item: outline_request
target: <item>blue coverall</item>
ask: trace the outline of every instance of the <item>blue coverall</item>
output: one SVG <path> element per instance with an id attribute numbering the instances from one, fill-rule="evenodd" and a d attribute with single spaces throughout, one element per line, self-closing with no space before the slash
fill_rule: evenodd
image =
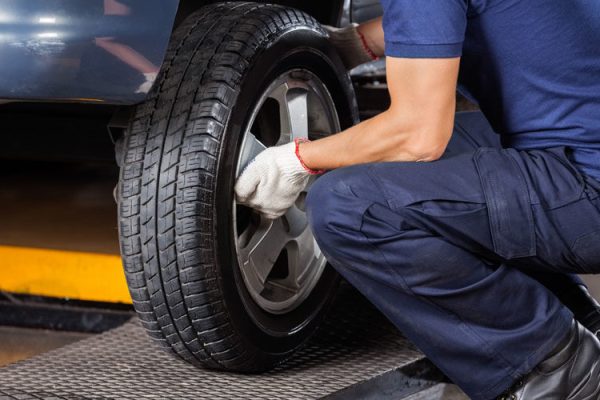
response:
<path id="1" fill-rule="evenodd" d="M 542 282 L 565 280 L 573 286 L 576 273 L 600 273 L 600 0 L 382 0 L 386 56 L 401 58 L 460 58 L 459 90 L 477 103 L 488 122 L 478 113 L 459 116 L 446 156 L 432 163 L 387 163 L 356 166 L 333 171 L 320 178 L 310 191 L 307 204 L 314 235 L 331 264 L 382 311 L 474 400 L 495 398 L 545 358 L 567 334 L 573 315 Z"/>
<path id="2" fill-rule="evenodd" d="M 383 163 L 354 166 L 329 172 L 319 179 L 310 190 L 307 201 L 310 222 L 319 245 L 333 267 L 372 302 L 439 367 L 473 399 L 494 399 L 545 358 L 569 332 L 573 316 L 554 294 L 533 277 L 542 274 L 558 274 L 564 280 L 577 280 L 571 273 L 600 273 L 600 182 L 580 173 L 571 162 L 568 147 L 522 151 L 501 148 L 498 139 L 481 113 L 457 114 L 453 137 L 443 159 L 429 163 Z"/>

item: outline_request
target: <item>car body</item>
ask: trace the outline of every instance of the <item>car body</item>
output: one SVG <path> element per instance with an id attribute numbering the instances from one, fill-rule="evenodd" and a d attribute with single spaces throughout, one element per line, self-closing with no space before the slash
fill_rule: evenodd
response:
<path id="1" fill-rule="evenodd" d="M 0 77 L 0 119 L 3 124 L 3 144 L 0 148 L 0 157 L 15 159 L 33 159 L 114 162 L 113 141 L 127 123 L 133 108 L 145 100 L 157 74 L 140 73 L 140 64 L 154 73 L 161 68 L 172 32 L 195 10 L 214 1 L 199 0 L 0 0 Z M 379 0 L 333 0 L 325 3 L 317 0 L 276 0 L 272 2 L 299 8 L 313 16 L 321 23 L 337 25 L 363 21 L 382 14 Z M 366 89 L 357 93 L 362 113 L 371 116 L 374 109 L 384 109 L 388 100 L 386 91 Z M 108 125 L 111 131 L 111 137 L 106 133 Z M 365 87 L 371 87 L 368 81 Z"/>
<path id="2" fill-rule="evenodd" d="M 163 60 L 179 4 L 179 0 L 129 0 L 121 2 L 116 1 L 40 0 L 21 1 L 3 0 L 0 9 L 0 59 L 5 60 L 0 67 L 0 97 L 6 100 L 94 102 L 117 104 L 130 104 L 143 101 L 148 90 L 138 89 L 144 81 L 144 76 L 134 68 L 140 64 L 157 72 Z"/>
<path id="3" fill-rule="evenodd" d="M 172 31 L 191 11 L 211 2 L 198 0 L 3 0 L 0 3 L 0 59 L 5 61 L 0 64 L 0 101 L 20 101 L 86 103 L 125 105 L 137 104 L 145 99 L 161 67 Z M 355 1 L 353 15 L 350 1 L 337 0 L 329 2 L 282 0 L 273 2 L 296 7 L 316 17 L 320 22 L 334 24 L 351 17 L 364 19 L 378 11 L 378 3 L 371 1 Z"/>

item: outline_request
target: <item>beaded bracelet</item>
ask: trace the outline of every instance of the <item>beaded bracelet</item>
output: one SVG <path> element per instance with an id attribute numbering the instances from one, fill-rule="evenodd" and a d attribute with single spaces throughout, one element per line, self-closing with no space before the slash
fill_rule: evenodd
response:
<path id="1" fill-rule="evenodd" d="M 304 143 L 309 142 L 311 141 L 305 138 L 297 138 L 294 140 L 295 146 L 295 154 L 303 168 L 310 174 L 313 175 L 318 175 L 322 174 L 326 172 L 325 170 L 314 170 L 307 166 L 301 157 L 299 153 L 299 147 L 301 143 Z"/>

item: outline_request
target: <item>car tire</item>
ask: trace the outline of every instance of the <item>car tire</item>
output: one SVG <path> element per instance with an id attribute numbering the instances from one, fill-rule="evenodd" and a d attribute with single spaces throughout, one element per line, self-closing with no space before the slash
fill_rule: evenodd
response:
<path id="1" fill-rule="evenodd" d="M 125 273 L 135 309 L 147 333 L 166 350 L 195 365 L 238 372 L 258 372 L 270 369 L 284 361 L 308 339 L 323 318 L 340 278 L 328 265 L 309 233 L 292 235 L 293 225 L 307 229 L 300 200 L 290 215 L 274 222 L 267 221 L 253 211 L 235 203 L 233 187 L 237 175 L 259 149 L 289 141 L 294 135 L 291 130 L 303 131 L 314 139 L 356 124 L 358 112 L 351 82 L 338 55 L 327 40 L 327 34 L 313 18 L 299 11 L 281 6 L 243 2 L 211 4 L 192 14 L 175 32 L 158 80 L 145 103 L 138 107 L 125 134 L 118 195 L 120 244 Z M 257 232 L 271 232 L 275 223 L 289 242 L 281 243 L 265 234 L 250 251 L 246 247 Z M 272 269 L 260 280 L 245 261 Z M 292 264 L 305 275 L 292 277 Z M 266 257 L 275 254 L 284 245 L 277 260 Z M 254 251 L 264 245 L 268 250 Z M 306 245 L 312 253 L 307 256 Z"/>

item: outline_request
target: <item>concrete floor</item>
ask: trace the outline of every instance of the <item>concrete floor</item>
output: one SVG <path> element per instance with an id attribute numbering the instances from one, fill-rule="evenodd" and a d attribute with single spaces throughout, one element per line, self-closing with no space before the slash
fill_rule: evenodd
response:
<path id="1" fill-rule="evenodd" d="M 87 334 L 49 331 L 45 330 L 29 329 L 6 327 L 0 327 L 0 367 L 18 361 L 26 359 L 31 357 L 63 346 L 80 340 L 90 336 Z"/>

